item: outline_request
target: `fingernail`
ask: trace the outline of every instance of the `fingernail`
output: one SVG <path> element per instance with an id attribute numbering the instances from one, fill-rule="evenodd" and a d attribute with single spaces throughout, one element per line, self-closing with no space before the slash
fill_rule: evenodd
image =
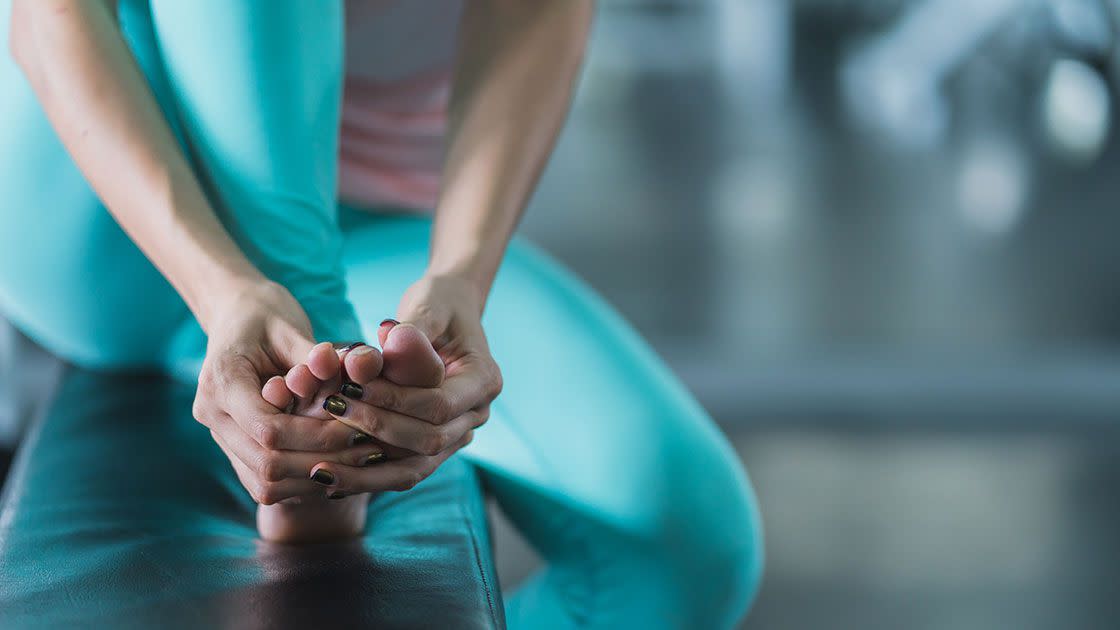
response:
<path id="1" fill-rule="evenodd" d="M 356 400 L 361 400 L 363 393 L 363 389 L 360 385 L 350 382 L 342 384 L 340 391 L 342 395 L 348 398 Z"/>
<path id="2" fill-rule="evenodd" d="M 387 324 L 390 324 L 394 326 L 400 324 L 399 321 L 392 318 L 386 318 L 380 322 L 379 327 L 384 326 Z"/>
<path id="3" fill-rule="evenodd" d="M 340 352 L 344 352 L 352 350 L 360 346 L 366 345 L 363 343 L 365 342 L 357 341 L 339 349 Z"/>
<path id="4" fill-rule="evenodd" d="M 336 478 L 334 474 L 327 470 L 319 468 L 317 468 L 310 475 L 311 480 L 322 485 L 331 486 L 336 483 Z"/>
<path id="5" fill-rule="evenodd" d="M 337 500 L 345 498 L 351 495 L 347 493 L 343 492 L 335 492 L 328 495 L 327 498 L 331 500 Z"/>
<path id="6" fill-rule="evenodd" d="M 385 452 L 375 452 L 367 456 L 364 462 L 364 465 L 367 466 L 381 462 L 385 459 Z"/>
<path id="7" fill-rule="evenodd" d="M 324 400 L 323 407 L 324 409 L 333 415 L 340 416 L 346 413 L 348 406 L 347 401 L 342 397 L 335 395 L 331 395 Z"/>
<path id="8" fill-rule="evenodd" d="M 369 435 L 365 433 L 361 432 L 355 432 L 351 437 L 349 441 L 351 446 L 355 446 L 365 444 L 371 442 L 373 438 Z"/>

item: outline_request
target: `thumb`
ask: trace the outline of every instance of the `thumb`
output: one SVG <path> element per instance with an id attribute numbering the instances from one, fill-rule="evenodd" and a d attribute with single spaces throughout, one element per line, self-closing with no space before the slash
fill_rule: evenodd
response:
<path id="1" fill-rule="evenodd" d="M 272 352 L 278 364 L 285 370 L 305 362 L 311 350 L 315 345 L 314 339 L 307 333 L 291 326 L 283 326 L 273 335 Z"/>

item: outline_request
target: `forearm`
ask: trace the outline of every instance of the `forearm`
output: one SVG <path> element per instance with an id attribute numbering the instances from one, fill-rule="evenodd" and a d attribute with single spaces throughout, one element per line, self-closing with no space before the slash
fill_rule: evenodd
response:
<path id="1" fill-rule="evenodd" d="M 197 171 L 205 183 L 219 217 L 248 258 L 267 276 L 285 286 L 303 306 L 319 340 L 356 340 L 361 333 L 347 294 L 341 255 L 343 242 L 337 219 L 337 159 L 343 71 L 343 3 L 296 0 L 151 0 L 153 23 L 174 104 Z"/>
<path id="2" fill-rule="evenodd" d="M 483 303 L 513 231 L 546 162 L 568 110 L 587 39 L 593 5 L 592 0 L 542 0 L 531 2 L 516 0 L 472 0 L 466 3 L 460 29 L 460 42 L 450 105 L 448 140 L 441 195 L 436 211 L 429 274 L 463 276 L 476 286 Z"/>
<path id="3" fill-rule="evenodd" d="M 111 3 L 80 0 L 18 0 L 14 3 L 11 39 L 13 51 L 61 139 L 82 172 L 122 227 L 176 288 L 205 328 L 225 300 L 265 278 L 247 259 L 216 217 L 118 28 Z"/>

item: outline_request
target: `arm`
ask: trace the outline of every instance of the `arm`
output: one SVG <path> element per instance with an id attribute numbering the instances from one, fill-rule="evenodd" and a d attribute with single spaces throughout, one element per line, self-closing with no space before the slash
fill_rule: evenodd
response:
<path id="1" fill-rule="evenodd" d="M 546 163 L 568 110 L 586 45 L 593 6 L 592 0 L 545 0 L 527 3 L 517 0 L 468 0 L 460 27 L 460 43 L 450 106 L 450 124 L 441 198 L 438 203 L 431 247 L 430 274 L 462 277 L 474 285 L 483 304 L 515 226 Z"/>
<path id="2" fill-rule="evenodd" d="M 422 455 L 363 469 L 324 461 L 316 467 L 330 472 L 339 492 L 352 493 L 384 487 L 386 478 L 405 478 L 404 488 L 424 478 L 448 455 L 468 443 L 474 430 L 488 419 L 490 402 L 501 392 L 502 377 L 488 347 L 480 319 L 487 296 L 514 229 L 551 150 L 568 109 L 587 38 L 593 3 L 589 0 L 467 0 L 460 28 L 459 51 L 451 100 L 451 118 L 441 198 L 437 206 L 428 270 L 403 296 L 397 313 L 405 326 L 382 325 L 378 333 L 385 352 L 384 376 L 367 385 L 345 410 L 348 420 L 374 433 L 391 418 L 401 426 L 408 424 L 413 443 L 400 445 Z M 414 325 L 435 348 L 444 367 L 424 365 L 427 355 L 415 348 L 405 348 L 398 330 L 407 332 Z M 443 372 L 444 380 L 435 388 L 412 375 Z"/>
<path id="3" fill-rule="evenodd" d="M 263 504 L 321 491 L 306 478 L 311 463 L 325 456 L 334 457 L 349 447 L 353 432 L 342 425 L 285 414 L 261 397 L 262 382 L 305 360 L 312 345 L 312 333 L 356 336 L 358 327 L 345 295 L 339 260 L 340 238 L 333 213 L 334 167 L 341 60 L 341 5 L 303 2 L 151 1 L 162 57 L 197 170 L 180 147 L 116 24 L 113 3 L 105 0 L 16 0 L 13 10 L 11 46 L 68 151 L 115 218 L 183 296 L 210 338 L 194 405 L 194 416 L 209 428 L 251 494 Z"/>
<path id="4" fill-rule="evenodd" d="M 338 113 L 341 90 L 341 10 L 292 1 L 281 4 L 153 1 L 152 11 L 178 114 L 193 155 L 193 165 L 176 139 L 116 23 L 112 0 L 15 0 L 10 45 L 67 150 L 116 220 L 180 293 L 207 333 L 231 302 L 271 280 L 283 285 L 303 306 L 319 339 L 356 339 L 360 331 L 347 299 L 340 260 L 341 242 L 334 207 Z"/>
<path id="5" fill-rule="evenodd" d="M 58 134 L 83 174 L 119 223 L 180 293 L 204 328 L 208 329 L 222 296 L 235 294 L 264 279 L 223 228 L 201 189 L 115 23 L 113 1 L 17 0 L 13 6 L 11 44 L 13 55 L 23 69 Z"/>

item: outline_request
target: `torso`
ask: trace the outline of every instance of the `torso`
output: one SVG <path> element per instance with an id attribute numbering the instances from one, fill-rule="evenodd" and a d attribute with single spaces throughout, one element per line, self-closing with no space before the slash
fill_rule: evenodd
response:
<path id="1" fill-rule="evenodd" d="M 366 207 L 388 206 L 422 209 L 432 209 L 438 196 L 447 103 L 461 4 L 460 0 L 346 0 L 346 77 L 340 134 L 339 173 L 339 199 Z"/>

